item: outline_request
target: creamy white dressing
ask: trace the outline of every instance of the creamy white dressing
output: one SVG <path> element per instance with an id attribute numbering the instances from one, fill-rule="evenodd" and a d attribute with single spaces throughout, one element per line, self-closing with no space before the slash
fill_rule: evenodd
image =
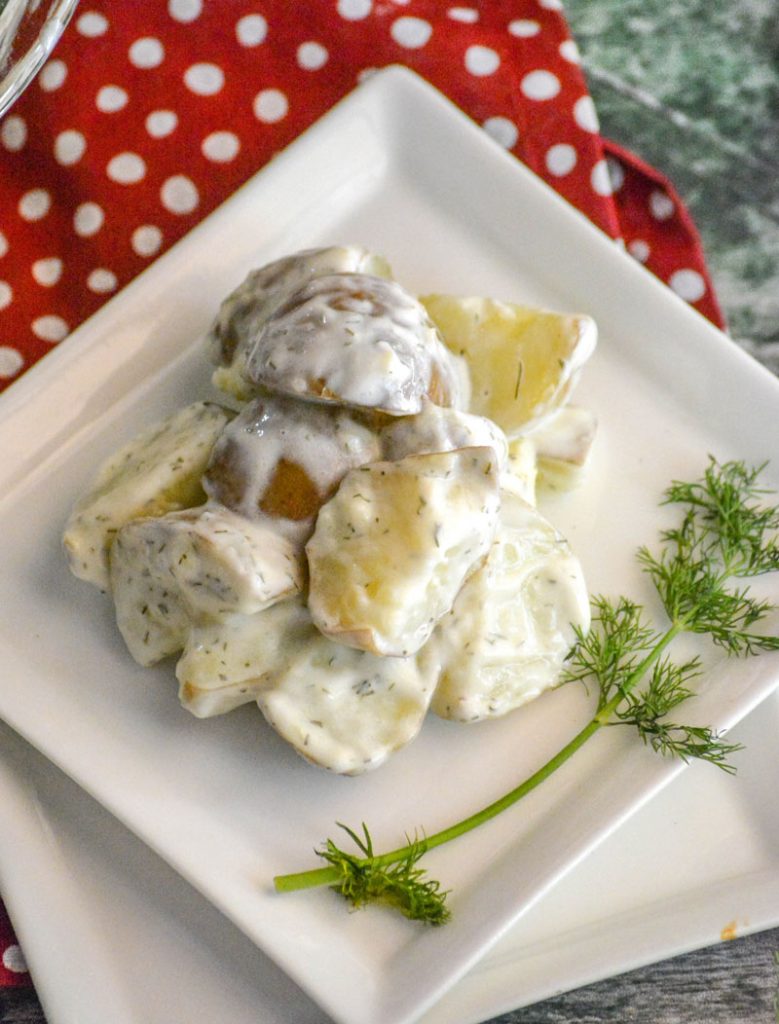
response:
<path id="1" fill-rule="evenodd" d="M 258 696 L 258 705 L 269 722 L 306 760 L 337 774 L 355 775 L 377 768 L 394 752 L 409 743 L 419 731 L 431 700 L 436 680 L 436 665 L 422 653 L 417 657 L 382 657 L 333 642 L 310 625 L 307 635 L 301 636 L 295 649 L 290 649 L 285 665 L 269 687 L 263 688 Z"/>
<path id="2" fill-rule="evenodd" d="M 182 656 L 176 665 L 176 675 L 179 682 L 179 698 L 183 706 L 198 717 L 209 717 L 225 713 L 243 704 L 256 700 L 262 690 L 274 684 L 276 677 L 309 636 L 312 628 L 310 616 L 302 597 L 284 599 L 259 612 L 249 615 L 232 614 L 219 620 L 196 623 L 190 629 Z"/>
<path id="3" fill-rule="evenodd" d="M 540 695 L 558 681 L 565 656 L 575 641 L 575 625 L 586 631 L 589 625 L 589 599 L 581 566 L 565 540 L 539 512 L 516 495 L 503 492 L 498 531 L 486 562 L 463 586 L 450 613 L 439 623 L 430 645 L 442 673 L 432 707 L 440 716 L 467 722 L 501 716 Z"/>
<path id="4" fill-rule="evenodd" d="M 454 362 L 423 307 L 396 282 L 364 274 L 334 274 L 314 278 L 273 311 L 247 358 L 247 374 L 255 384 L 310 400 L 325 401 L 401 415 L 418 413 L 426 396 L 441 405 L 459 405 L 462 401 Z"/>

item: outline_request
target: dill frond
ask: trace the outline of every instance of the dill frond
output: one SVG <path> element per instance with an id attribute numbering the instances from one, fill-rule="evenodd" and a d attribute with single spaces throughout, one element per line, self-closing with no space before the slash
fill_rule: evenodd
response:
<path id="1" fill-rule="evenodd" d="M 337 823 L 348 835 L 359 851 L 359 856 L 343 851 L 331 839 L 327 839 L 325 847 L 316 853 L 338 871 L 338 879 L 330 886 L 357 908 L 373 903 L 380 903 L 393 908 L 408 918 L 434 925 L 444 924 L 451 916 L 446 904 L 447 892 L 442 890 L 439 882 L 426 878 L 425 870 L 415 865 L 427 850 L 424 840 L 407 840 L 406 855 L 396 862 L 384 865 L 375 855 L 369 830 L 363 821 L 362 837 L 346 825 Z"/>

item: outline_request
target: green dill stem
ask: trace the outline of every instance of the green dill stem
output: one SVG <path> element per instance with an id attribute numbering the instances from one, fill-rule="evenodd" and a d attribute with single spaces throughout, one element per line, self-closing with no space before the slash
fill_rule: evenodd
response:
<path id="1" fill-rule="evenodd" d="M 495 817 L 520 800 L 554 773 L 598 731 L 609 723 L 616 709 L 626 695 L 641 679 L 675 637 L 685 630 L 684 622 L 673 623 L 620 687 L 614 697 L 599 709 L 591 721 L 555 755 L 538 770 L 501 798 L 453 825 L 421 840 L 420 845 L 427 851 L 444 844 L 472 830 Z M 276 876 L 273 884 L 277 892 L 288 892 L 338 883 L 341 876 L 337 868 L 329 867 Z M 408 845 L 364 860 L 359 863 L 384 866 L 400 861 L 408 855 Z"/>

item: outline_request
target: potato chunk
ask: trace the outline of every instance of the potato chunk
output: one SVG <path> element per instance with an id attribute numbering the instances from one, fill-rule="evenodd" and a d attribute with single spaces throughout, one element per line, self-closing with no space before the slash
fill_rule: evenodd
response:
<path id="1" fill-rule="evenodd" d="M 383 658 L 330 641 L 310 625 L 309 631 L 269 686 L 262 688 L 258 696 L 258 705 L 270 724 L 307 760 L 335 773 L 356 775 L 379 766 L 393 753 L 411 741 L 417 735 L 427 711 L 435 683 L 434 664 L 422 653 L 417 657 Z"/>
<path id="2" fill-rule="evenodd" d="M 63 542 L 73 574 L 107 591 L 109 584 L 108 554 L 118 529 L 131 520 L 143 516 L 155 516 L 201 504 L 206 498 L 200 482 L 214 444 L 232 414 L 213 403 L 198 402 L 183 409 L 143 432 L 109 458 L 100 468 L 89 492 L 76 503 L 65 527 Z"/>
<path id="3" fill-rule="evenodd" d="M 534 508 L 512 493 L 503 493 L 499 527 L 487 561 L 463 586 L 450 613 L 441 620 L 429 645 L 441 665 L 441 675 L 431 708 L 442 717 L 466 722 L 500 716 L 529 701 L 557 683 L 566 654 L 575 641 L 574 625 L 586 630 L 589 625 L 589 599 L 581 567 L 563 537 Z"/>
<path id="4" fill-rule="evenodd" d="M 508 442 L 500 428 L 490 420 L 451 408 L 438 407 L 427 400 L 418 415 L 393 418 L 381 431 L 379 437 L 384 458 L 390 461 L 396 461 L 410 455 L 452 451 L 469 447 L 492 447 L 500 471 L 505 467 L 508 457 Z"/>
<path id="5" fill-rule="evenodd" d="M 332 494 L 347 470 L 379 458 L 379 443 L 375 433 L 355 420 L 346 410 L 301 402 L 281 396 L 268 395 L 249 403 L 225 430 L 215 446 L 202 483 L 209 497 L 251 519 L 268 518 L 309 527 L 294 532 L 305 540 L 313 528 L 313 520 L 320 507 Z"/>
<path id="6" fill-rule="evenodd" d="M 262 690 L 271 685 L 277 673 L 288 665 L 290 659 L 310 637 L 312 630 L 310 616 L 301 599 L 282 600 L 263 610 L 250 615 L 230 615 L 219 621 L 196 624 L 190 629 L 182 655 L 176 667 L 180 702 L 196 717 L 204 718 L 226 713 L 243 704 L 256 700 Z"/>
<path id="7" fill-rule="evenodd" d="M 466 359 L 471 376 L 472 388 L 470 411 L 491 418 L 512 438 L 537 427 L 568 400 L 582 368 L 594 351 L 597 335 L 595 323 L 589 316 L 565 315 L 484 298 L 460 298 L 444 295 L 431 295 L 421 299 L 449 348 Z"/>
<path id="8" fill-rule="evenodd" d="M 190 622 L 219 618 L 232 613 L 252 614 L 301 589 L 303 578 L 301 559 L 290 542 L 261 524 L 252 523 L 218 506 L 175 513 L 162 517 L 136 520 L 120 529 L 111 552 L 111 583 L 119 629 L 134 659 L 149 666 L 184 647 Z"/>
<path id="9" fill-rule="evenodd" d="M 597 428 L 597 418 L 591 410 L 577 406 L 567 406 L 559 411 L 549 422 L 531 436 L 537 453 L 539 482 L 553 489 L 566 490 L 574 488 L 581 482 L 592 450 Z"/>
<path id="10" fill-rule="evenodd" d="M 259 386 L 311 401 L 328 402 L 395 415 L 419 413 L 425 397 L 439 405 L 461 405 L 467 397 L 461 393 L 461 375 L 454 356 L 447 350 L 423 307 L 397 283 L 365 274 L 335 274 L 314 278 L 288 298 L 268 320 L 247 357 L 247 376 Z"/>
<path id="11" fill-rule="evenodd" d="M 403 656 L 414 653 L 426 642 L 439 618 L 449 610 L 463 582 L 487 554 L 496 526 L 499 506 L 497 461 L 492 448 L 468 448 L 453 452 L 411 456 L 397 462 L 378 462 L 347 473 L 335 496 L 321 509 L 313 536 L 307 546 L 310 576 L 309 605 L 315 625 L 324 633 L 345 644 L 384 655 Z"/>
<path id="12" fill-rule="evenodd" d="M 291 294 L 315 277 L 335 273 L 365 273 L 388 278 L 392 277 L 391 269 L 384 259 L 359 246 L 333 246 L 306 250 L 284 257 L 253 271 L 223 302 L 208 335 L 208 343 L 212 360 L 219 365 L 213 376 L 214 386 L 242 400 L 248 400 L 258 389 L 246 376 L 246 358 L 271 314 Z"/>

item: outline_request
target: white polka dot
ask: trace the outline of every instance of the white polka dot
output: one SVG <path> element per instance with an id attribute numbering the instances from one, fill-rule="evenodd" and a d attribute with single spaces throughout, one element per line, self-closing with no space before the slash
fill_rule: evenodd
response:
<path id="1" fill-rule="evenodd" d="M 202 62 L 192 65 L 185 72 L 183 78 L 188 89 L 195 94 L 202 96 L 209 96 L 217 94 L 223 88 L 225 79 L 222 69 L 213 63 Z"/>
<path id="2" fill-rule="evenodd" d="M 97 12 L 89 11 L 81 15 L 76 22 L 76 29 L 82 35 L 89 38 L 95 38 L 104 34 L 108 28 L 108 21 L 103 15 Z"/>
<path id="3" fill-rule="evenodd" d="M 477 22 L 479 18 L 479 13 L 476 9 L 461 7 L 454 7 L 447 10 L 447 15 L 450 19 L 467 24 L 472 24 Z"/>
<path id="4" fill-rule="evenodd" d="M 263 123 L 274 123 L 283 119 L 288 111 L 288 100 L 284 93 L 276 89 L 266 89 L 258 93 L 253 102 L 253 109 L 255 117 Z"/>
<path id="5" fill-rule="evenodd" d="M 105 268 L 95 268 L 89 275 L 87 281 L 87 285 L 90 290 L 99 294 L 103 294 L 111 292 L 116 289 L 118 282 L 115 274 L 111 271 Z"/>
<path id="6" fill-rule="evenodd" d="M 174 175 L 164 182 L 160 191 L 161 204 L 170 212 L 177 215 L 183 215 L 191 213 L 199 205 L 199 193 L 193 181 L 184 175 Z"/>
<path id="7" fill-rule="evenodd" d="M 27 128 L 26 123 L 21 117 L 14 115 L 9 115 L 4 118 L 0 124 L 0 139 L 4 147 L 11 152 L 16 152 L 22 149 L 27 139 Z"/>
<path id="8" fill-rule="evenodd" d="M 25 220 L 30 221 L 37 221 L 43 218 L 49 212 L 51 205 L 51 196 L 46 190 L 40 189 L 33 189 L 24 194 L 20 200 L 18 208 L 20 216 Z"/>
<path id="9" fill-rule="evenodd" d="M 518 137 L 518 130 L 515 124 L 508 118 L 501 116 L 494 116 L 489 118 L 483 123 L 483 127 L 493 140 L 506 149 L 510 149 L 516 144 Z"/>
<path id="10" fill-rule="evenodd" d="M 338 0 L 337 9 L 338 13 L 343 19 L 351 21 L 364 19 L 369 15 L 372 9 L 372 0 Z"/>
<path id="11" fill-rule="evenodd" d="M 517 19 L 510 22 L 508 26 L 508 31 L 517 38 L 528 38 L 537 35 L 540 31 L 540 25 L 537 21 L 526 19 Z"/>
<path id="12" fill-rule="evenodd" d="M 202 142 L 201 149 L 205 158 L 218 163 L 224 163 L 232 161 L 240 150 L 240 141 L 234 133 L 225 131 L 210 133 Z"/>
<path id="13" fill-rule="evenodd" d="M 101 207 L 97 204 L 93 202 L 86 202 L 79 205 L 75 211 L 73 221 L 75 233 L 81 237 L 90 237 L 96 234 L 100 229 L 104 222 L 104 213 Z"/>
<path id="14" fill-rule="evenodd" d="M 6 237 L 4 233 L 0 230 L 0 257 L 5 256 L 9 250 L 9 245 Z"/>
<path id="15" fill-rule="evenodd" d="M 358 72 L 357 77 L 358 82 L 362 83 L 366 81 L 375 75 L 379 69 L 373 67 L 365 68 Z"/>
<path id="16" fill-rule="evenodd" d="M 465 66 L 468 72 L 475 76 L 482 77 L 493 74 L 500 65 L 500 58 L 497 52 L 491 48 L 480 45 L 471 45 L 465 51 Z"/>
<path id="17" fill-rule="evenodd" d="M 655 190 L 650 194 L 649 201 L 650 212 L 655 219 L 662 221 L 668 220 L 673 216 L 675 209 L 673 201 L 663 191 Z"/>
<path id="18" fill-rule="evenodd" d="M 395 20 L 392 24 L 390 31 L 391 36 L 397 44 L 408 49 L 418 49 L 426 45 L 432 34 L 432 27 L 430 23 L 420 18 L 404 16 Z"/>
<path id="19" fill-rule="evenodd" d="M 109 162 L 106 168 L 107 176 L 114 182 L 125 185 L 135 184 L 143 179 L 146 173 L 146 165 L 143 159 L 138 154 L 130 152 L 123 152 L 113 157 Z"/>
<path id="20" fill-rule="evenodd" d="M 612 191 L 617 192 L 623 186 L 625 178 L 625 172 L 621 163 L 613 157 L 606 158 L 610 178 L 612 185 Z"/>
<path id="21" fill-rule="evenodd" d="M 13 291 L 11 287 L 7 282 L 0 280 L 0 310 L 7 308 L 11 303 L 13 296 Z"/>
<path id="22" fill-rule="evenodd" d="M 635 239 L 628 243 L 627 248 L 630 254 L 637 260 L 642 263 L 646 262 L 650 254 L 650 247 L 646 241 L 642 239 Z"/>
<path id="23" fill-rule="evenodd" d="M 192 22 L 198 18 L 202 12 L 202 0 L 169 0 L 168 7 L 168 14 L 175 20 L 181 23 L 187 24 Z"/>
<path id="24" fill-rule="evenodd" d="M 137 255 L 144 257 L 149 257 L 157 253 L 162 245 L 163 237 L 161 230 L 157 227 L 153 225 L 144 225 L 135 229 L 131 238 L 131 244 L 134 251 Z"/>
<path id="25" fill-rule="evenodd" d="M 8 346 L 0 345 L 0 377 L 5 378 L 10 378 L 16 375 L 22 368 L 24 364 L 24 360 L 21 354 L 16 350 Z M 3 960 L 4 966 L 6 957 L 10 954 L 14 956 L 19 954 L 11 954 L 11 950 L 15 947 L 7 947 L 4 953 Z M 6 965 L 7 969 L 11 970 L 15 969 Z M 26 966 L 21 969 L 25 970 Z"/>
<path id="26" fill-rule="evenodd" d="M 108 113 L 112 113 L 123 109 L 127 104 L 129 99 L 128 94 L 123 88 L 115 85 L 106 85 L 99 90 L 96 97 L 96 106 L 101 112 Z"/>
<path id="27" fill-rule="evenodd" d="M 539 4 L 542 8 L 553 10 L 563 10 L 563 5 L 562 0 L 538 0 Z"/>
<path id="28" fill-rule="evenodd" d="M 702 298 L 706 291 L 706 283 L 701 274 L 693 269 L 685 268 L 672 273 L 668 283 L 677 295 L 689 302 L 694 302 Z"/>
<path id="29" fill-rule="evenodd" d="M 236 24 L 235 30 L 238 41 L 243 47 L 253 47 L 259 45 L 265 40 L 267 33 L 267 24 L 266 19 L 261 15 L 257 14 L 253 14 L 242 17 Z"/>
<path id="30" fill-rule="evenodd" d="M 53 343 L 59 342 L 65 338 L 69 332 L 69 328 L 67 324 L 61 317 L 54 315 L 45 315 L 38 318 L 32 322 L 31 327 L 34 334 L 42 340 Z"/>
<path id="31" fill-rule="evenodd" d="M 36 260 L 32 266 L 32 276 L 39 285 L 46 287 L 50 287 L 56 284 L 59 280 L 61 276 L 63 268 L 63 263 L 59 258 L 53 257 Z"/>
<path id="32" fill-rule="evenodd" d="M 60 60 L 50 60 L 43 68 L 40 73 L 38 78 L 38 82 L 41 89 L 46 92 L 51 92 L 56 90 L 61 87 L 67 77 L 68 71 L 66 64 Z"/>
<path id="33" fill-rule="evenodd" d="M 547 70 L 539 69 L 530 72 L 523 77 L 520 83 L 520 89 L 527 98 L 540 101 L 552 99 L 560 93 L 561 85 L 556 75 Z"/>
<path id="34" fill-rule="evenodd" d="M 129 48 L 128 55 L 130 62 L 139 69 L 150 69 L 159 66 L 164 58 L 164 48 L 161 42 L 153 37 L 143 37 L 135 41 Z"/>
<path id="35" fill-rule="evenodd" d="M 599 132 L 599 124 L 596 110 L 592 98 L 586 95 L 579 98 L 575 103 L 573 107 L 573 116 L 576 123 L 582 130 L 593 133 Z"/>
<path id="36" fill-rule="evenodd" d="M 590 176 L 591 185 L 596 194 L 603 196 L 608 196 L 612 194 L 613 188 L 609 172 L 608 165 L 605 159 L 601 159 L 594 164 Z"/>
<path id="37" fill-rule="evenodd" d="M 145 124 L 148 134 L 155 138 L 162 138 L 167 136 L 173 132 L 178 124 L 178 118 L 174 111 L 168 110 L 158 110 L 149 114 L 146 119 Z"/>
<path id="38" fill-rule="evenodd" d="M 319 43 L 314 41 L 310 41 L 302 44 L 298 47 L 297 54 L 297 62 L 300 67 L 305 70 L 318 70 L 326 64 L 329 56 L 327 49 Z"/>
<path id="39" fill-rule="evenodd" d="M 572 39 L 567 39 L 562 42 L 559 47 L 559 53 L 563 58 L 573 64 L 579 64 L 581 61 L 581 55 L 576 42 Z"/>
<path id="40" fill-rule="evenodd" d="M 54 147 L 55 158 L 60 165 L 70 166 L 78 162 L 85 152 L 87 145 L 86 140 L 81 132 L 71 129 L 60 133 L 55 140 Z"/>
<path id="41" fill-rule="evenodd" d="M 572 145 L 564 143 L 560 143 L 552 146 L 548 149 L 545 157 L 545 161 L 547 169 L 552 175 L 559 177 L 565 176 L 576 166 L 577 160 L 577 154 L 576 149 Z"/>

